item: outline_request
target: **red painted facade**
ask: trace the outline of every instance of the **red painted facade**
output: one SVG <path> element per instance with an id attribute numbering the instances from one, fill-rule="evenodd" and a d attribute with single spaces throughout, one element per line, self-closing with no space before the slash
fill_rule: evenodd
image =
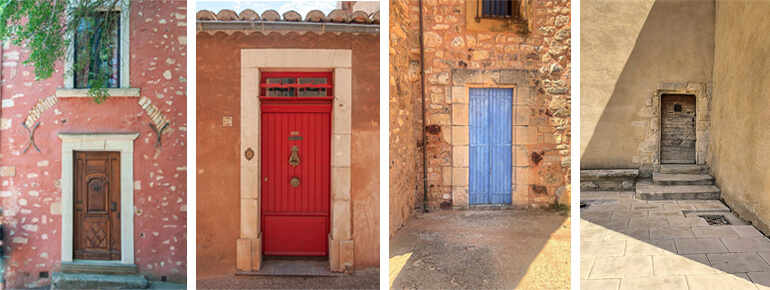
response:
<path id="1" fill-rule="evenodd" d="M 36 287 L 50 284 L 50 279 L 41 278 L 41 272 L 59 272 L 61 257 L 62 221 L 61 207 L 62 145 L 57 133 L 140 133 L 134 144 L 134 253 L 139 272 L 152 279 L 159 280 L 165 275 L 169 281 L 185 282 L 187 269 L 186 247 L 187 199 L 186 176 L 187 137 L 186 54 L 186 1 L 131 1 L 130 42 L 130 87 L 140 89 L 141 96 L 149 99 L 169 122 L 169 130 L 162 135 L 162 148 L 155 150 L 156 133 L 148 126 L 154 122 L 138 103 L 138 97 L 113 96 L 103 104 L 97 105 L 88 98 L 59 98 L 58 102 L 39 116 L 40 125 L 35 134 L 36 143 L 42 152 L 31 149 L 24 154 L 22 152 L 28 141 L 28 134 L 22 125 L 29 111 L 38 101 L 54 94 L 56 89 L 64 87 L 63 64 L 57 67 L 59 73 L 46 80 L 36 81 L 31 68 L 21 64 L 26 58 L 23 48 L 5 44 L 1 50 L 0 97 L 2 101 L 0 136 L 0 203 L 4 220 L 5 276 L 8 288 Z"/>

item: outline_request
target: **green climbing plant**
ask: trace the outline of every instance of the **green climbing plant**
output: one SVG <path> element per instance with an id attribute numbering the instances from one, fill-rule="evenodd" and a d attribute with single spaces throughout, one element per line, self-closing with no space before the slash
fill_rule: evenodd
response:
<path id="1" fill-rule="evenodd" d="M 116 11 L 116 7 L 126 0 L 0 0 L 0 41 L 24 48 L 28 57 L 23 64 L 32 66 L 36 81 L 50 78 L 56 70 L 56 64 L 69 59 L 73 65 L 65 74 L 74 78 L 76 87 L 89 89 L 87 94 L 97 103 L 102 103 L 109 97 L 108 88 L 117 87 L 119 58 L 119 37 L 120 13 Z M 74 51 L 69 48 L 74 47 Z"/>

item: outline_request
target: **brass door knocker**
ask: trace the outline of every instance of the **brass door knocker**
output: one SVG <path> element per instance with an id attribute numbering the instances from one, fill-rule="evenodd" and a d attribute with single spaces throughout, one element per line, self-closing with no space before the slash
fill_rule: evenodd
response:
<path id="1" fill-rule="evenodd" d="M 300 164 L 300 159 L 297 153 L 299 150 L 297 146 L 292 146 L 291 150 L 292 152 L 289 159 L 289 164 L 293 167 L 295 167 Z"/>

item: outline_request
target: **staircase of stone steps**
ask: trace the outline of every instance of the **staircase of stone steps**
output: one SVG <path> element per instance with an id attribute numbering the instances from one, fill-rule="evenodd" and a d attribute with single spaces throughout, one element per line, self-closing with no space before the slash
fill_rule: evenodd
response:
<path id="1" fill-rule="evenodd" d="M 652 181 L 648 180 L 639 181 L 636 186 L 636 197 L 640 199 L 649 200 L 719 200 L 721 193 L 720 189 L 714 185 L 714 178 L 708 174 L 709 168 L 705 165 L 661 165 L 659 173 L 653 173 Z"/>

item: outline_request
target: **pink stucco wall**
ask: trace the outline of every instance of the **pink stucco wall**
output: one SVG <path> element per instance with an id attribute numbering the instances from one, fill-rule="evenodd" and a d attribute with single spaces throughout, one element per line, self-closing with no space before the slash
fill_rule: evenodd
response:
<path id="1" fill-rule="evenodd" d="M 187 198 L 186 177 L 187 134 L 186 57 L 186 1 L 150 1 L 131 1 L 130 87 L 141 89 L 141 96 L 149 98 L 170 123 L 170 130 L 162 136 L 163 145 L 160 151 L 155 150 L 155 134 L 148 124 L 153 122 L 138 104 L 139 98 L 113 96 L 103 104 L 97 105 L 88 98 L 60 98 L 58 103 L 42 114 L 35 138 L 41 154 L 32 149 L 25 154 L 21 153 L 27 143 L 28 135 L 22 124 L 32 106 L 39 100 L 54 94 L 56 88 L 63 87 L 63 65 L 59 65 L 59 73 L 47 80 L 36 82 L 31 68 L 22 64 L 26 57 L 22 48 L 3 45 L 0 79 L 0 97 L 2 101 L 0 136 L 0 165 L 6 174 L 11 169 L 15 169 L 14 175 L 0 174 L 0 204 L 5 225 L 6 277 L 8 287 L 32 287 L 50 284 L 50 279 L 39 279 L 39 272 L 58 272 L 61 256 L 61 140 L 57 137 L 58 133 L 80 133 L 99 132 L 140 133 L 134 144 L 134 221 L 135 261 L 141 273 L 158 280 L 164 276 L 173 281 L 186 281 Z"/>

